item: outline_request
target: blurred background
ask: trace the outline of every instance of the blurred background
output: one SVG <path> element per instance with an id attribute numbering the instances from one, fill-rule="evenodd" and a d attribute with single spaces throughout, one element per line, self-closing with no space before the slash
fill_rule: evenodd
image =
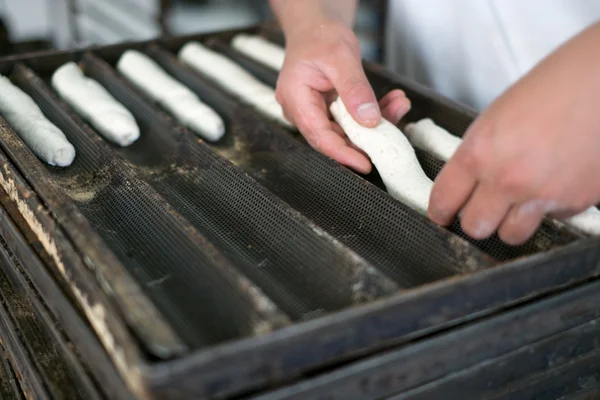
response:
<path id="1" fill-rule="evenodd" d="M 159 36 L 198 33 L 247 26 L 273 19 L 267 0 L 0 0 L 0 53 L 4 55 L 49 49 L 61 49 L 110 44 L 125 41 L 136 41 L 154 38 Z M 360 4 L 356 27 L 357 32 L 362 44 L 363 58 L 380 62 L 383 58 L 383 39 L 385 7 L 386 1 L 378 0 L 362 0 Z"/>

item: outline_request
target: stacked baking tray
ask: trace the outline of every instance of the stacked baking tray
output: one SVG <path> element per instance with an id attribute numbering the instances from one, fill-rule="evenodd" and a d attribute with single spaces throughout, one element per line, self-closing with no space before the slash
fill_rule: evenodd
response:
<path id="1" fill-rule="evenodd" d="M 0 398 L 17 399 L 101 399 L 105 398 L 126 399 L 131 397 L 95 336 L 82 317 L 76 313 L 74 308 L 33 248 L 40 245 L 32 232 L 18 216 L 13 220 L 9 214 L 17 215 L 8 197 L 2 190 L 0 198 L 3 208 L 0 212 L 0 222 L 3 239 L 0 243 L 0 290 L 3 305 L 0 309 L 0 330 L 2 338 L 2 387 L 5 391 Z M 99 382 L 111 382 L 100 390 Z M 70 340 L 65 334 L 66 330 L 74 340 Z"/>
<path id="2" fill-rule="evenodd" d="M 276 73 L 235 52 L 228 44 L 235 32 L 222 32 L 209 35 L 171 38 L 70 52 L 55 52 L 0 60 L 0 70 L 33 98 L 51 121 L 63 130 L 78 152 L 72 167 L 57 170 L 40 162 L 4 121 L 0 120 L 0 179 L 7 223 L 1 227 L 7 256 L 3 265 L 8 293 L 25 293 L 39 329 L 21 325 L 9 300 L 4 300 L 6 328 L 2 336 L 11 366 L 28 392 L 46 393 L 69 384 L 86 399 L 92 396 L 185 399 L 243 397 L 297 381 L 382 351 L 484 317 L 499 310 L 596 277 L 600 270 L 598 241 L 549 220 L 524 246 L 508 247 L 495 238 L 479 242 L 467 238 L 457 225 L 444 230 L 386 194 L 376 174 L 362 178 L 314 151 L 295 133 L 277 125 L 219 88 L 215 83 L 182 65 L 174 55 L 189 40 L 199 40 L 233 58 L 265 82 L 274 86 Z M 128 84 L 113 67 L 125 49 L 143 50 L 216 110 L 227 122 L 227 135 L 217 144 L 201 141 Z M 104 141 L 49 89 L 49 77 L 61 64 L 77 60 L 87 75 L 100 82 L 133 113 L 142 130 L 141 138 L 129 148 L 117 148 Z M 429 117 L 450 131 L 461 135 L 474 117 L 472 112 L 368 63 L 367 73 L 379 96 L 394 88 L 403 88 L 414 105 L 406 121 Z M 60 382 L 54 382 L 37 355 L 48 341 L 58 342 L 51 355 L 65 366 Z M 418 151 L 421 163 L 433 178 L 443 164 L 429 155 Z M 271 27 L 246 30 L 277 39 Z"/>

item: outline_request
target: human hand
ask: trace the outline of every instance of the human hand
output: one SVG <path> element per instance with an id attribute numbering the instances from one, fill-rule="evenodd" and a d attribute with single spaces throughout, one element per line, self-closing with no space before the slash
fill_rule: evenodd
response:
<path id="1" fill-rule="evenodd" d="M 372 168 L 371 162 L 365 154 L 350 142 L 338 125 L 330 119 L 328 103 L 335 98 L 336 91 L 356 121 L 367 127 L 375 127 L 382 116 L 394 124 L 410 109 L 410 103 L 401 90 L 392 90 L 378 102 L 366 77 L 362 66 L 359 42 L 352 30 L 340 22 L 331 21 L 312 27 L 306 27 L 286 37 L 286 57 L 277 85 L 277 99 L 282 106 L 286 118 L 297 127 L 312 147 L 342 164 L 362 173 L 369 173 Z"/>
<path id="2" fill-rule="evenodd" d="M 567 218 L 584 210 L 600 201 L 600 82 L 600 23 L 571 40 L 547 58 L 494 102 L 469 128 L 462 144 L 440 173 L 434 184 L 430 200 L 429 214 L 432 220 L 442 225 L 449 225 L 460 211 L 462 229 L 475 239 L 487 238 L 497 231 L 501 239 L 510 244 L 521 244 L 533 234 L 545 215 L 561 218 Z"/>

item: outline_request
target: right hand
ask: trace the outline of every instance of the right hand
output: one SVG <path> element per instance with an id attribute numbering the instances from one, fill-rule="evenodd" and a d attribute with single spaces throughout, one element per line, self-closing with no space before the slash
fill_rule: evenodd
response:
<path id="1" fill-rule="evenodd" d="M 283 108 L 286 119 L 295 125 L 313 148 L 336 161 L 361 173 L 368 174 L 372 168 L 371 162 L 366 155 L 352 144 L 339 126 L 329 118 L 328 102 L 333 100 L 336 93 L 340 96 L 350 113 L 358 123 L 369 128 L 377 126 L 382 116 L 395 124 L 410 110 L 410 103 L 401 90 L 393 90 L 381 99 L 379 104 L 363 70 L 359 42 L 352 30 L 338 22 L 332 21 L 295 32 L 286 37 L 286 58 L 277 83 L 277 99 Z"/>

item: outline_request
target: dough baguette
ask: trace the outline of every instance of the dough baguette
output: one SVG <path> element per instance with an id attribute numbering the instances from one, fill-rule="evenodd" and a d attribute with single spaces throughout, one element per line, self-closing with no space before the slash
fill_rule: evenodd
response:
<path id="1" fill-rule="evenodd" d="M 46 118 L 39 107 L 29 95 L 16 86 L 6 77 L 0 75 L 0 112 L 16 133 L 37 157 L 52 166 L 65 167 L 71 165 L 75 157 L 75 149 L 65 136 L 63 132 Z"/>
<path id="2" fill-rule="evenodd" d="M 409 141 L 397 127 L 388 121 L 382 118 L 378 126 L 374 128 L 363 127 L 354 120 L 347 110 L 340 97 L 330 105 L 331 113 L 336 121 L 342 128 L 350 140 L 358 147 L 367 153 L 380 175 L 389 194 L 426 216 L 433 183 L 424 172 Z"/>
<path id="3" fill-rule="evenodd" d="M 285 51 L 282 47 L 270 42 L 259 35 L 251 35 L 242 33 L 237 35 L 232 39 L 231 44 L 232 47 L 241 53 L 277 71 L 281 71 L 285 58 Z"/>
<path id="4" fill-rule="evenodd" d="M 180 122 L 205 139 L 211 141 L 218 141 L 225 134 L 225 126 L 221 117 L 211 108 L 202 102 L 191 90 L 169 75 L 155 62 L 149 57 L 139 51 L 129 50 L 122 55 L 117 64 L 117 70 L 150 98 L 160 104 L 174 116 Z"/>
<path id="5" fill-rule="evenodd" d="M 96 81 L 86 77 L 76 63 L 70 62 L 60 67 L 53 75 L 51 82 L 53 87 L 57 92 L 82 118 L 86 120 L 107 140 L 123 147 L 129 146 L 139 138 L 140 130 L 133 115 L 102 86 Z"/>
<path id="6" fill-rule="evenodd" d="M 212 50 L 197 42 L 191 42 L 182 47 L 178 55 L 179 59 L 197 71 L 213 80 L 226 90 L 237 96 L 246 103 L 251 105 L 268 116 L 287 126 L 292 126 L 284 117 L 282 108 L 276 99 L 274 90 L 260 81 L 236 63 L 228 58 Z"/>
<path id="7" fill-rule="evenodd" d="M 414 123 L 410 123 L 405 126 L 404 132 L 411 144 L 415 147 L 432 154 L 441 160 L 448 161 L 459 147 L 462 142 L 461 138 L 453 135 L 437 125 L 430 118 L 426 118 Z"/>

